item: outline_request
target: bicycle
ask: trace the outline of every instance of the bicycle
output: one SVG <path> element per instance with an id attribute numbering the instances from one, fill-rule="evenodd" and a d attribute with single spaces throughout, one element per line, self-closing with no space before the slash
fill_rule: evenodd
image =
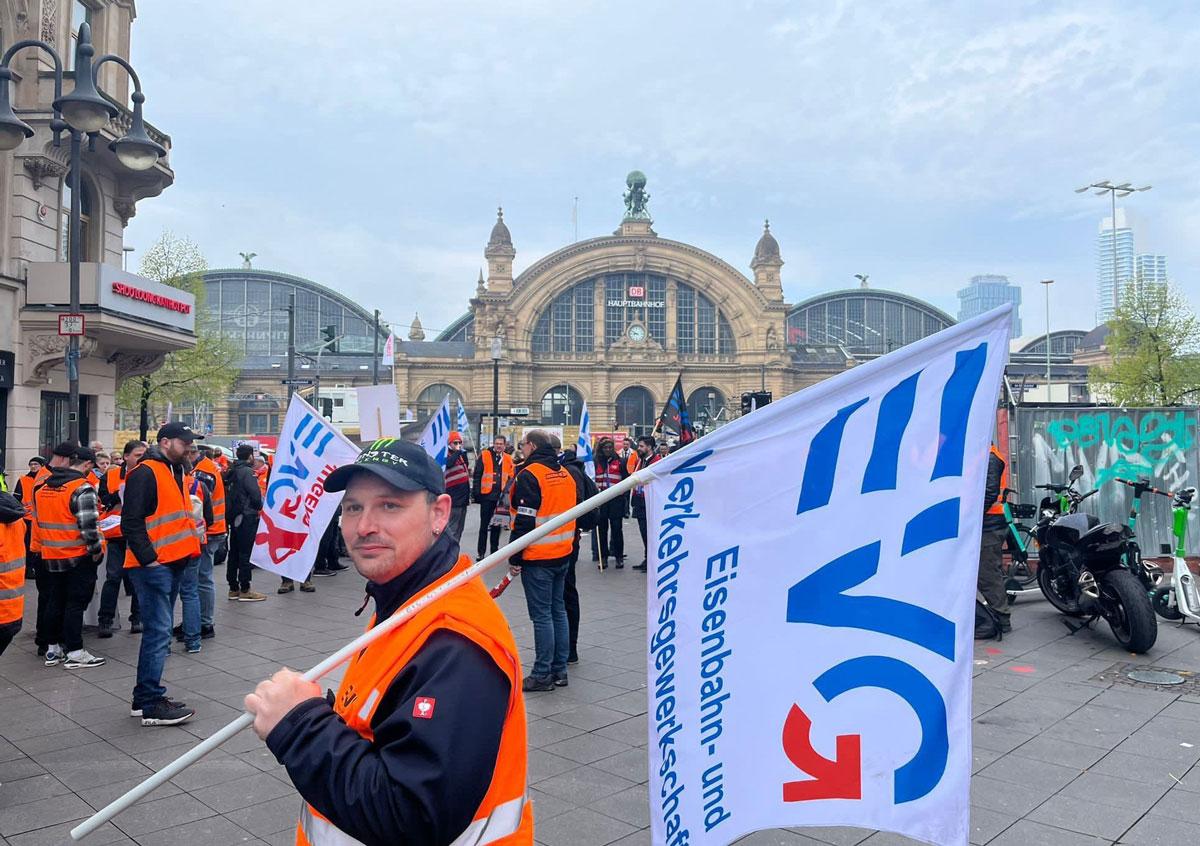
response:
<path id="1" fill-rule="evenodd" d="M 1021 519 L 1029 519 L 1037 516 L 1037 507 L 1032 504 L 1010 503 L 1008 497 L 1017 492 L 1011 489 L 1005 489 L 1002 494 L 1003 510 L 1007 525 L 1005 556 L 1006 591 L 1010 603 L 1015 602 L 1018 597 L 1030 593 L 1038 593 L 1036 571 L 1030 567 L 1031 552 L 1036 562 L 1039 549 L 1034 527 L 1017 521 Z"/>

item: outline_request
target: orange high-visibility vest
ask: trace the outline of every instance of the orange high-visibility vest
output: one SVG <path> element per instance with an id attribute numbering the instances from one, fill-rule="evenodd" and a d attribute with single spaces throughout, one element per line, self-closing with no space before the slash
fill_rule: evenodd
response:
<path id="1" fill-rule="evenodd" d="M 490 494 L 493 490 L 502 491 L 514 472 L 513 457 L 506 453 L 502 453 L 499 475 L 496 471 L 493 450 L 489 448 L 483 451 L 480 459 L 483 463 L 483 470 L 480 485 L 480 495 Z"/>
<path id="2" fill-rule="evenodd" d="M 989 506 L 986 513 L 990 515 L 1003 515 L 1004 511 L 1005 492 L 1009 486 L 1009 475 L 1008 464 L 1004 461 L 1003 456 L 993 444 L 990 448 L 990 454 L 996 456 L 1003 464 L 1003 468 L 1000 483 L 1000 491 L 998 499 Z"/>
<path id="3" fill-rule="evenodd" d="M 19 520 L 0 525 L 0 625 L 16 622 L 23 619 L 24 607 L 25 555 L 24 526 Z"/>
<path id="4" fill-rule="evenodd" d="M 552 470 L 545 465 L 536 462 L 527 464 L 520 472 L 528 472 L 536 477 L 541 495 L 541 504 L 535 513 L 524 507 L 511 506 L 511 512 L 514 518 L 519 514 L 535 517 L 535 524 L 539 526 L 577 505 L 577 491 L 574 480 L 565 469 Z M 572 520 L 555 531 L 526 547 L 522 554 L 523 559 L 529 561 L 547 560 L 566 557 L 570 555 L 574 540 L 575 522 Z"/>
<path id="5" fill-rule="evenodd" d="M 373 740 L 372 717 L 390 685 L 434 632 L 446 629 L 462 635 L 485 651 L 509 680 L 510 690 L 508 706 L 490 786 L 467 829 L 453 841 L 455 845 L 528 846 L 533 842 L 533 809 L 526 797 L 527 740 L 520 660 L 508 622 L 478 577 L 423 608 L 414 617 L 367 647 L 350 661 L 334 702 L 334 711 L 365 739 Z M 309 804 L 304 804 L 296 834 L 296 846 L 362 846 L 340 830 Z M 471 560 L 464 554 L 447 574 L 429 587 L 430 591 L 471 566 Z M 470 702 L 437 704 L 437 708 L 464 708 Z M 396 832 L 396 843 L 404 840 L 404 832 Z"/>
<path id="6" fill-rule="evenodd" d="M 221 472 L 215 463 L 209 458 L 205 458 L 197 463 L 195 471 L 207 473 L 215 479 L 214 487 L 211 495 L 213 515 L 213 523 L 208 529 L 208 536 L 225 534 L 227 530 L 226 517 L 226 506 L 224 481 Z"/>
<path id="7" fill-rule="evenodd" d="M 41 547 L 37 529 L 37 517 L 36 512 L 33 507 L 33 498 L 31 493 L 30 506 L 30 546 L 29 551 L 35 553 L 41 553 Z M 51 471 L 47 466 L 42 466 L 34 477 L 33 490 L 34 495 L 39 487 L 43 485 L 50 475 Z"/>
<path id="8" fill-rule="evenodd" d="M 598 489 L 602 491 L 618 483 L 621 479 L 621 462 L 619 458 L 615 457 L 607 461 L 598 457 L 595 462 L 595 482 Z"/>
<path id="9" fill-rule="evenodd" d="M 265 498 L 267 494 L 269 477 L 269 466 L 265 465 L 260 471 L 256 471 L 256 478 L 258 486 L 263 497 Z"/>
<path id="10" fill-rule="evenodd" d="M 25 508 L 25 514 L 24 521 L 31 522 L 32 518 L 33 496 L 35 484 L 35 477 L 28 474 L 19 477 L 16 484 L 17 492 L 17 497 Z"/>
<path id="11" fill-rule="evenodd" d="M 632 475 L 639 467 L 639 457 L 636 451 L 630 453 L 626 460 L 626 469 L 628 475 Z"/>
<path id="12" fill-rule="evenodd" d="M 200 544 L 196 534 L 190 499 L 183 491 L 164 462 L 155 460 L 149 460 L 139 464 L 131 473 L 149 472 L 154 474 L 156 486 L 156 510 L 146 517 L 146 530 L 150 541 L 156 553 L 156 559 L 161 565 L 200 556 Z M 127 569 L 141 566 L 132 550 L 127 548 L 123 565 Z"/>
<path id="13" fill-rule="evenodd" d="M 44 560 L 58 560 L 84 557 L 89 553 L 77 521 L 70 507 L 71 497 L 79 487 L 89 484 L 85 478 L 71 480 L 59 487 L 43 485 L 37 488 L 34 497 L 34 508 L 35 520 L 33 532 L 36 536 L 39 549 Z"/>
<path id="14" fill-rule="evenodd" d="M 107 470 L 105 476 L 105 490 L 109 493 L 115 493 L 123 499 L 124 479 L 124 472 L 123 467 L 113 465 Z M 122 536 L 119 520 L 116 524 L 110 528 L 101 531 L 106 540 L 120 540 Z M 120 516 L 122 504 L 120 498 L 117 504 L 111 508 L 103 510 L 100 515 L 101 519 Z"/>

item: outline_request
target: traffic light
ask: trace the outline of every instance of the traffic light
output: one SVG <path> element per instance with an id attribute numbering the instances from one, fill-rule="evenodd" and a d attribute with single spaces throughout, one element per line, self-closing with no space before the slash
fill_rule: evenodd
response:
<path id="1" fill-rule="evenodd" d="M 338 353 L 338 344 L 336 340 L 337 334 L 337 329 L 336 325 L 331 324 L 321 327 L 322 345 L 328 352 L 334 353 Z"/>
<path id="2" fill-rule="evenodd" d="M 772 401 L 772 393 L 768 391 L 743 392 L 741 399 L 741 413 L 744 416 Z"/>
<path id="3" fill-rule="evenodd" d="M 333 398 L 320 397 L 322 416 L 327 419 L 332 420 L 334 412 L 334 403 Z"/>

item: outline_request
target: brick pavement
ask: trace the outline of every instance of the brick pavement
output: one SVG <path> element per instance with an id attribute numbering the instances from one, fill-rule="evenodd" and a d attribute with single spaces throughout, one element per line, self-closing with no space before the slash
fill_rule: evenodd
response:
<path id="1" fill-rule="evenodd" d="M 1014 632 L 1002 642 L 977 648 L 972 843 L 1025 846 L 1090 844 L 1195 845 L 1200 840 L 1200 694 L 1138 687 L 1095 678 L 1116 663 L 1131 660 L 1105 631 L 1068 637 L 1057 616 L 1043 601 L 1028 601 L 1016 607 Z M 237 715 L 245 692 L 281 664 L 306 668 L 357 634 L 363 621 L 352 614 L 363 598 L 361 578 L 347 573 L 317 581 L 318 593 L 275 596 L 275 582 L 259 573 L 256 586 L 272 593 L 263 604 L 230 603 L 218 591 L 217 639 L 204 642 L 202 654 L 172 654 L 165 673 L 171 695 L 197 707 L 196 720 L 179 728 L 145 728 L 126 714 L 136 661 L 137 638 L 123 631 L 107 642 L 88 637 L 88 647 L 110 659 L 102 668 L 75 671 L 45 667 L 35 658 L 30 622 L 0 663 L 0 846 L 68 843 L 67 829 Z M 591 566 L 586 546 L 578 573 L 583 606 L 580 664 L 572 668 L 569 688 L 528 696 L 531 795 L 536 804 L 538 842 L 547 846 L 648 843 L 644 622 L 645 576 L 627 569 L 600 574 Z M 87 839 L 93 844 L 291 844 L 299 800 L 283 772 L 256 737 L 247 731 Z M 764 831 L 740 841 L 747 844 L 869 844 L 873 846 L 911 842 L 893 835 L 847 828 Z M 1200 631 L 1162 624 L 1152 664 L 1200 673 Z M 528 664 L 533 637 L 518 582 L 501 599 Z M 632 521 L 626 531 L 628 549 L 641 549 Z M 464 536 L 473 540 L 476 522 L 472 513 Z"/>

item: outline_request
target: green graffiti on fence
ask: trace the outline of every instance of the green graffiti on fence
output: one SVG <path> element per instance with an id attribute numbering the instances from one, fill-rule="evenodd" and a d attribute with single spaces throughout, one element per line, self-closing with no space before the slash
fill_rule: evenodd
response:
<path id="1" fill-rule="evenodd" d="M 1047 422 L 1047 432 L 1059 448 L 1074 446 L 1084 449 L 1097 446 L 1115 447 L 1122 456 L 1138 456 L 1148 462 L 1155 463 L 1173 454 L 1181 455 L 1195 445 L 1196 419 L 1184 411 L 1166 412 L 1152 411 L 1135 415 L 1105 412 L 1081 415 L 1074 419 L 1063 419 Z"/>

